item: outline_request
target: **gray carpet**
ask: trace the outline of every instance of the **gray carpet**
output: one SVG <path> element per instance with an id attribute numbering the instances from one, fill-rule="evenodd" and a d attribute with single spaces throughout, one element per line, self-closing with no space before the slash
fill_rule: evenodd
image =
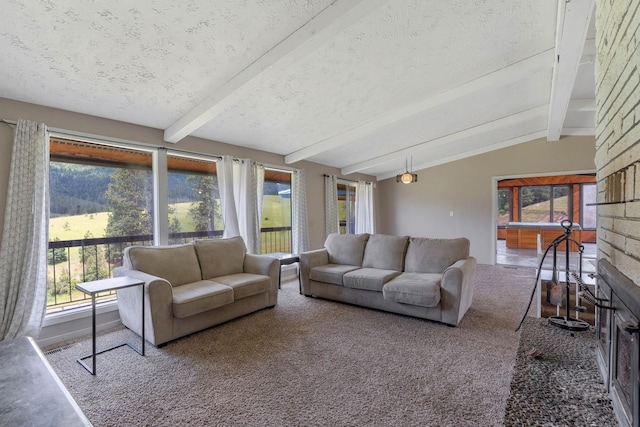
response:
<path id="1" fill-rule="evenodd" d="M 149 346 L 145 358 L 124 347 L 98 355 L 98 376 L 92 377 L 74 359 L 91 351 L 89 338 L 47 355 L 49 361 L 87 416 L 97 426 L 241 426 L 483 426 L 502 425 L 519 338 L 514 330 L 525 308 L 534 279 L 534 269 L 479 265 L 473 305 L 458 328 L 422 320 L 298 295 L 297 281 L 283 283 L 277 306 L 184 338 L 157 349 Z M 97 341 L 100 348 L 129 337 L 134 343 L 137 338 L 128 330 L 119 328 L 102 334 Z"/>

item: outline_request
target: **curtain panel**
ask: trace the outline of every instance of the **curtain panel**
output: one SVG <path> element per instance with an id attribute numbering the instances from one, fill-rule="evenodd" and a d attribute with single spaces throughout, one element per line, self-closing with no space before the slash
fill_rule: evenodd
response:
<path id="1" fill-rule="evenodd" d="M 325 233 L 327 237 L 330 234 L 339 232 L 338 202 L 337 189 L 337 179 L 336 175 L 328 175 L 324 174 L 325 194 Z"/>
<path id="2" fill-rule="evenodd" d="M 306 184 L 304 170 L 295 170 L 292 175 L 292 253 L 297 254 L 309 250 L 309 245 L 307 213 Z"/>
<path id="3" fill-rule="evenodd" d="M 375 234 L 375 210 L 373 184 L 369 182 L 358 181 L 356 185 L 356 189 L 355 208 L 356 212 L 355 223 L 355 234 L 366 233 Z"/>
<path id="4" fill-rule="evenodd" d="M 261 210 L 262 202 L 258 203 L 258 199 L 262 201 L 264 180 L 264 169 L 261 165 L 257 165 L 249 159 L 235 159 L 231 156 L 225 155 L 222 159 L 217 173 L 223 216 L 224 225 L 223 238 L 241 236 L 244 240 L 249 253 L 261 253 L 260 231 L 261 223 Z"/>
<path id="5" fill-rule="evenodd" d="M 49 180 L 49 147 L 46 125 L 24 120 L 18 120 L 14 136 L 11 165 L 2 238 L 0 245 L 0 340 L 14 339 L 23 336 L 37 337 L 41 328 L 46 309 L 49 200 L 48 184 Z"/>

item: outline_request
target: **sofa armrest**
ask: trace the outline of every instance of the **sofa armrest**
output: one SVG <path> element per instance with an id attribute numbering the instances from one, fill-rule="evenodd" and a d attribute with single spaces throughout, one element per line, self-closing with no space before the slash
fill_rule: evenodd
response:
<path id="1" fill-rule="evenodd" d="M 329 262 L 328 252 L 326 248 L 300 253 L 300 276 L 302 291 L 304 295 L 310 295 L 310 270 L 314 267 L 328 264 Z"/>
<path id="2" fill-rule="evenodd" d="M 277 289 L 278 285 L 279 269 L 280 265 L 278 260 L 272 256 L 264 255 L 249 254 L 245 254 L 243 270 L 247 273 L 266 275 L 272 278 L 273 286 Z"/>
<path id="3" fill-rule="evenodd" d="M 470 306 L 473 298 L 475 270 L 478 261 L 473 257 L 469 257 L 457 261 L 443 272 L 441 283 L 441 296 L 442 322 L 456 326 L 462 318 Z"/>
<path id="4" fill-rule="evenodd" d="M 259 274 L 271 276 L 275 274 L 277 279 L 277 268 L 279 264 L 278 260 L 272 256 L 251 254 L 247 253 L 245 255 L 243 268 L 245 273 Z"/>
<path id="5" fill-rule="evenodd" d="M 271 284 L 269 292 L 269 302 L 270 306 L 275 306 L 277 303 L 278 290 L 280 273 L 280 261 L 271 256 L 246 253 L 244 260 L 243 271 L 246 273 L 259 274 L 269 276 L 271 280 Z"/>
<path id="6" fill-rule="evenodd" d="M 173 317 L 173 300 L 172 285 L 165 279 L 142 272 L 124 267 L 119 267 L 113 270 L 114 277 L 127 276 L 144 281 L 145 321 L 145 338 L 155 346 L 171 340 Z M 122 323 L 140 335 L 142 334 L 141 315 L 141 293 L 139 287 L 132 287 L 118 290 L 118 307 Z"/>

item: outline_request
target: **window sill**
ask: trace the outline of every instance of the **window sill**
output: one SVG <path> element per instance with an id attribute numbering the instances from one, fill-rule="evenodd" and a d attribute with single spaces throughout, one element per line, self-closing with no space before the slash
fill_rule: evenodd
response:
<path id="1" fill-rule="evenodd" d="M 91 303 L 80 307 L 52 313 L 46 314 L 43 323 L 43 327 L 51 326 L 86 318 L 90 318 L 92 315 L 92 310 Z M 98 315 L 118 310 L 117 299 L 96 304 L 96 314 Z"/>

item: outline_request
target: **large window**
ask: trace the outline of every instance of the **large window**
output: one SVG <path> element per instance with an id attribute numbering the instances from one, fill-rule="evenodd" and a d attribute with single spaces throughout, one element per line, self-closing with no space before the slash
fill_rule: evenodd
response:
<path id="1" fill-rule="evenodd" d="M 269 168 L 265 168 L 264 178 L 262 207 L 261 230 L 261 253 L 268 253 L 281 252 L 290 253 L 292 245 L 291 225 L 292 221 L 291 208 L 291 172 L 273 169 Z"/>
<path id="2" fill-rule="evenodd" d="M 145 151 L 58 139 L 50 139 L 50 207 L 48 269 L 48 299 L 47 304 L 50 309 L 77 305 L 87 299 L 86 295 L 75 288 L 77 283 L 110 277 L 112 269 L 120 264 L 124 247 L 133 244 L 151 244 L 153 240 L 152 233 L 154 222 L 153 205 L 152 153 Z"/>
<path id="3" fill-rule="evenodd" d="M 351 234 L 355 233 L 355 207 L 356 189 L 355 184 L 349 183 L 339 183 L 337 184 L 338 200 L 338 207 L 339 231 L 342 234 Z"/>
<path id="4" fill-rule="evenodd" d="M 596 224 L 597 214 L 595 205 L 597 197 L 597 188 L 596 184 L 582 184 L 581 199 L 582 208 L 581 213 L 581 225 L 584 230 L 596 229 Z"/>
<path id="5" fill-rule="evenodd" d="M 568 185 L 560 185 L 556 186 L 531 186 L 521 187 L 520 194 L 520 216 L 522 222 L 554 222 L 558 223 L 565 219 L 571 219 L 572 206 L 571 205 L 570 189 Z"/>
<path id="6" fill-rule="evenodd" d="M 506 226 L 511 220 L 511 188 L 503 188 L 498 190 L 497 196 L 498 198 L 498 226 Z"/>
<path id="7" fill-rule="evenodd" d="M 167 156 L 168 180 L 168 197 L 169 241 L 174 244 L 190 238 L 209 238 L 221 235 L 224 228 L 221 209 L 215 159 L 197 158 L 171 153 Z"/>

